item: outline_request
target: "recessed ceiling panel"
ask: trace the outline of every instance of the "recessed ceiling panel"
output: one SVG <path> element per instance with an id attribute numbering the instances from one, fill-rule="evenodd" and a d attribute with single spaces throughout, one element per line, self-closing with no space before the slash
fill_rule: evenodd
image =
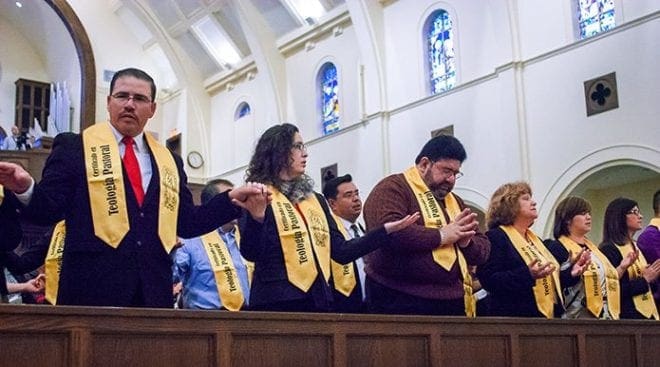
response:
<path id="1" fill-rule="evenodd" d="M 200 73 L 205 79 L 220 72 L 221 70 L 217 64 L 208 54 L 190 30 L 181 34 L 177 39 L 184 50 L 186 55 L 189 56 L 191 62 L 194 62 Z"/>
<path id="2" fill-rule="evenodd" d="M 248 44 L 240 26 L 240 21 L 235 16 L 234 12 L 227 11 L 227 7 L 221 7 L 219 10 L 213 13 L 215 18 L 224 30 L 229 38 L 231 39 L 236 47 L 242 55 L 246 56 L 251 54 Z"/>
<path id="3" fill-rule="evenodd" d="M 301 25 L 279 0 L 251 0 L 253 4 L 259 11 L 265 19 L 271 29 L 278 38 L 301 26 Z"/>
<path id="4" fill-rule="evenodd" d="M 178 7 L 170 0 L 148 0 L 149 5 L 160 21 L 165 28 L 169 28 L 173 26 L 182 20 L 182 14 L 178 11 Z"/>

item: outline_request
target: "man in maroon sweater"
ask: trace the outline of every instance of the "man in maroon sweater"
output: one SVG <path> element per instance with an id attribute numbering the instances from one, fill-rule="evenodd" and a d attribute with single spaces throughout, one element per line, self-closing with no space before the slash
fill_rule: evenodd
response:
<path id="1" fill-rule="evenodd" d="M 377 250 L 365 256 L 366 290 L 369 311 L 373 313 L 475 316 L 475 307 L 468 266 L 483 264 L 489 256 L 490 244 L 486 236 L 478 232 L 478 224 L 476 217 L 458 196 L 451 193 L 457 179 L 463 175 L 460 171 L 462 162 L 466 159 L 466 153 L 461 143 L 455 137 L 440 135 L 427 142 L 416 159 L 414 165 L 402 173 L 391 175 L 381 180 L 371 192 L 365 203 L 363 214 L 368 228 L 373 228 L 386 222 L 419 211 L 422 215 L 418 222 L 405 229 L 391 235 L 389 242 Z"/>

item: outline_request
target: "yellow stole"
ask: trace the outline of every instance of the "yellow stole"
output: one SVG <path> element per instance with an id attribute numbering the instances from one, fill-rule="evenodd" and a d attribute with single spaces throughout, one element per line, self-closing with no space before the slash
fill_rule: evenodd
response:
<path id="1" fill-rule="evenodd" d="M 658 312 L 650 289 L 647 292 L 634 296 L 633 300 L 635 307 L 644 317 L 649 318 L 653 317 L 657 321 L 659 318 Z M 643 278 L 642 273 L 642 269 L 646 268 L 648 264 L 644 256 L 640 250 L 639 255 L 636 261 L 627 269 L 629 278 L 631 280 L 641 278 Z M 632 245 L 628 243 L 624 245 L 615 245 L 624 259 L 627 255 L 627 254 L 633 251 Z"/>
<path id="2" fill-rule="evenodd" d="M 527 235 L 534 245 L 529 244 L 525 238 L 512 226 L 499 226 L 511 241 L 518 253 L 526 264 L 530 264 L 537 259 L 542 263 L 550 262 L 554 265 L 556 270 L 550 275 L 543 278 L 536 279 L 536 283 L 533 290 L 538 310 L 548 319 L 553 318 L 553 306 L 555 302 L 555 295 L 558 295 L 563 306 L 563 295 L 560 287 L 559 272 L 559 265 L 554 257 L 545 247 L 542 242 L 531 230 L 527 229 Z"/>
<path id="3" fill-rule="evenodd" d="M 293 285 L 305 292 L 311 287 L 318 274 L 315 258 L 317 260 L 327 284 L 330 274 L 330 236 L 328 223 L 323 210 L 314 193 L 298 204 L 299 213 L 295 206 L 276 188 L 269 186 L 272 196 L 272 206 L 284 257 L 288 280 Z"/>
<path id="4" fill-rule="evenodd" d="M 101 123 L 90 126 L 83 133 L 84 154 L 92 217 L 96 236 L 115 249 L 130 230 L 121 160 L 117 141 L 108 123 Z M 170 152 L 156 141 L 150 134 L 144 133 L 145 139 L 154 157 L 160 178 L 159 216 L 158 233 L 165 250 L 169 253 L 176 244 L 177 218 L 179 203 L 179 177 L 175 162 Z"/>
<path id="5" fill-rule="evenodd" d="M 649 225 L 654 226 L 659 229 L 660 229 L 660 218 L 653 218 L 652 220 L 651 218 Z M 0 199 L 0 204 L 1 202 L 1 197 Z M 0 189 L 0 193 L 1 195 L 1 191 Z"/>
<path id="6" fill-rule="evenodd" d="M 2 204 L 4 197 L 4 189 L 2 185 L 0 185 L 0 205 Z"/>
<path id="7" fill-rule="evenodd" d="M 412 166 L 403 173 L 406 180 L 416 198 L 420 208 L 425 227 L 434 229 L 439 228 L 448 224 L 444 216 L 443 210 L 434 196 L 422 179 L 416 167 Z M 441 245 L 432 251 L 432 255 L 435 262 L 449 272 L 453 265 L 458 259 L 459 267 L 463 280 L 465 312 L 468 317 L 476 317 L 476 300 L 473 295 L 472 284 L 472 279 L 465 259 L 462 253 L 454 243 L 449 245 Z M 450 218 L 453 218 L 462 211 L 456 199 L 452 193 L 448 193 L 444 199 L 445 208 Z"/>
<path id="8" fill-rule="evenodd" d="M 607 301 L 609 312 L 613 319 L 619 319 L 620 311 L 620 291 L 618 275 L 616 270 L 593 242 L 585 238 L 586 246 L 591 252 L 592 256 L 596 256 L 604 266 L 605 280 L 607 292 Z M 599 317 L 603 308 L 603 296 L 599 281 L 597 268 L 595 262 L 591 263 L 582 275 L 584 285 L 586 300 L 586 307 L 595 317 Z M 575 255 L 579 254 L 582 249 L 575 241 L 566 236 L 560 236 L 559 241 L 569 253 Z M 569 259 L 572 261 L 576 259 Z"/>
<path id="9" fill-rule="evenodd" d="M 239 311 L 244 302 L 244 295 L 238 278 L 238 274 L 234 265 L 226 243 L 216 230 L 201 236 L 202 243 L 210 262 L 211 267 L 214 273 L 216 284 L 222 305 L 229 311 Z"/>
<path id="10" fill-rule="evenodd" d="M 357 280 L 354 271 L 354 261 L 343 265 L 331 260 L 332 276 L 335 289 L 348 298 L 357 284 Z M 346 231 L 346 230 L 341 219 L 334 215 L 333 216 L 335 221 L 340 232 L 341 232 L 345 239 L 350 240 L 351 238 Z"/>
<path id="11" fill-rule="evenodd" d="M 45 298 L 50 304 L 54 305 L 56 304 L 58 291 L 62 260 L 64 250 L 66 231 L 65 221 L 63 220 L 55 225 L 48 250 L 45 260 L 45 275 L 46 279 L 45 290 Z"/>

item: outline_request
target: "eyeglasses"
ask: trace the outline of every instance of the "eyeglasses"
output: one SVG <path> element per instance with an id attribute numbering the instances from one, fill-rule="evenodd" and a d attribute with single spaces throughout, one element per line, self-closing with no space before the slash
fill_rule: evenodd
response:
<path id="1" fill-rule="evenodd" d="M 302 151 L 306 151 L 307 147 L 304 143 L 300 142 L 295 142 L 297 143 L 292 144 L 292 148 L 295 149 Z"/>
<path id="2" fill-rule="evenodd" d="M 131 94 L 124 92 L 119 92 L 110 96 L 119 102 L 123 104 L 129 103 L 127 102 L 132 99 L 135 104 L 140 104 L 142 105 L 151 103 L 151 99 L 145 95 L 139 94 Z"/>
<path id="3" fill-rule="evenodd" d="M 640 216 L 641 214 L 640 210 L 638 208 L 634 208 L 632 209 L 628 212 L 626 213 L 629 214 L 633 214 L 637 216 Z"/>
<path id="4" fill-rule="evenodd" d="M 454 180 L 455 178 L 456 180 L 462 177 L 463 177 L 464 174 L 463 173 L 459 171 L 455 171 L 451 169 L 447 168 L 440 168 L 441 170 L 441 174 L 446 178 L 448 178 L 454 176 Z"/>

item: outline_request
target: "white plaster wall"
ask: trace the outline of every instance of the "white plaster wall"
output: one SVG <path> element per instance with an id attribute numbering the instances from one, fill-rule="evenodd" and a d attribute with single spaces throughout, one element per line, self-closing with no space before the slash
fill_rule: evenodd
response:
<path id="1" fill-rule="evenodd" d="M 49 79 L 43 60 L 40 55 L 22 35 L 6 20 L 0 16 L 0 45 L 2 45 L 3 51 L 0 55 L 0 123 L 7 134 L 11 134 L 11 128 L 14 124 L 15 118 L 15 94 L 16 92 L 15 81 L 20 78 L 41 81 L 48 81 Z"/>
<path id="2" fill-rule="evenodd" d="M 465 83 L 495 71 L 495 68 L 509 62 L 512 54 L 510 30 L 506 10 L 505 1 L 501 0 L 484 2 L 475 0 L 436 1 L 428 0 L 409 1 L 399 0 L 384 8 L 385 30 L 386 75 L 388 88 L 388 100 L 390 108 L 394 108 L 429 95 L 424 52 L 423 26 L 426 19 L 434 10 L 443 9 L 448 11 L 454 22 L 455 49 L 457 62 L 457 72 L 458 84 Z"/>
<path id="3" fill-rule="evenodd" d="M 466 175 L 457 182 L 456 189 L 459 195 L 463 196 L 471 202 L 485 208 L 492 192 L 503 182 L 521 179 L 520 151 L 511 73 L 505 71 L 496 78 L 489 79 L 470 88 L 460 89 L 430 100 L 417 106 L 392 115 L 389 129 L 391 172 L 400 172 L 411 166 L 422 147 L 431 137 L 431 131 L 454 124 L 454 135 L 464 144 L 468 157 L 461 169 Z"/>
<path id="4" fill-rule="evenodd" d="M 660 22 L 652 21 L 624 31 L 610 33 L 606 36 L 577 48 L 570 48 L 554 56 L 527 66 L 525 70 L 524 86 L 525 90 L 530 159 L 532 166 L 532 184 L 541 207 L 541 214 L 549 215 L 549 210 L 561 192 L 556 186 L 564 187 L 575 179 L 580 173 L 607 162 L 619 159 L 639 160 L 650 165 L 660 166 L 660 129 L 658 123 L 660 112 L 657 86 L 660 82 L 660 72 L 657 67 L 657 60 L 660 55 L 660 40 L 656 37 L 660 32 Z M 620 108 L 587 117 L 584 96 L 583 81 L 616 71 Z"/>
<path id="5" fill-rule="evenodd" d="M 292 109 L 288 114 L 290 121 L 297 125 L 307 139 L 311 139 L 322 135 L 322 126 L 319 107 L 320 105 L 317 78 L 318 72 L 323 64 L 328 61 L 333 62 L 337 68 L 339 85 L 340 123 L 341 128 L 349 126 L 360 120 L 359 107 L 359 73 L 360 53 L 353 27 L 348 27 L 338 36 L 331 35 L 319 41 L 314 48 L 308 51 L 303 49 L 286 58 L 286 67 L 289 98 Z"/>
<path id="6" fill-rule="evenodd" d="M 273 122 L 267 122 L 262 84 L 263 79 L 258 72 L 253 80 L 246 80 L 236 83 L 233 89 L 221 91 L 211 97 L 211 122 L 209 128 L 209 154 L 208 160 L 210 177 L 224 174 L 234 169 L 238 169 L 243 172 L 248 163 L 259 135 L 263 132 L 261 126 L 270 126 Z M 237 121 L 234 120 L 236 110 L 243 100 L 251 106 L 251 114 Z M 239 174 L 240 181 L 233 180 L 234 183 L 242 182 L 244 174 Z"/>
<path id="7" fill-rule="evenodd" d="M 162 84 L 157 78 L 158 68 L 151 60 L 148 54 L 144 51 L 136 38 L 115 14 L 110 1 L 96 1 L 92 7 L 87 0 L 67 0 L 80 19 L 90 40 L 95 59 L 97 84 L 101 89 L 97 89 L 97 106 L 96 111 L 97 121 L 107 121 L 106 99 L 109 82 L 103 82 L 103 73 L 104 69 L 116 71 L 128 67 L 136 67 L 145 71 L 154 77 L 157 86 Z"/>

